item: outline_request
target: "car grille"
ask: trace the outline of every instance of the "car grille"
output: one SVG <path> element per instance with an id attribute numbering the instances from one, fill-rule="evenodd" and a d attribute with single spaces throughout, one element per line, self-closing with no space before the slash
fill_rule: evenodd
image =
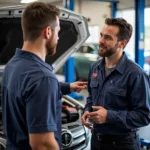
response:
<path id="1" fill-rule="evenodd" d="M 6 150 L 6 143 L 5 134 L 4 136 L 3 132 L 0 131 L 0 150 Z"/>
<path id="2" fill-rule="evenodd" d="M 77 125 L 72 125 L 68 126 L 68 129 L 73 129 L 79 127 L 81 125 L 75 124 Z"/>
<path id="3" fill-rule="evenodd" d="M 71 145 L 65 148 L 64 146 L 62 149 L 67 150 L 82 150 L 86 147 L 87 143 L 86 145 L 87 141 L 86 140 L 86 135 L 85 128 L 81 125 L 79 125 L 75 124 L 77 125 L 68 126 L 68 128 L 72 135 L 73 140 L 72 141 Z"/>

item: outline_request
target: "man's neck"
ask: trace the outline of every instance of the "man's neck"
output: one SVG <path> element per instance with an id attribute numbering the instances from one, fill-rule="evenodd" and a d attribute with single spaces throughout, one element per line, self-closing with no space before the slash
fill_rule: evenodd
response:
<path id="1" fill-rule="evenodd" d="M 25 41 L 23 45 L 22 50 L 30 52 L 38 56 L 44 61 L 45 61 L 46 55 L 46 50 L 42 43 L 40 42 L 39 42 L 35 41 L 37 42 Z"/>
<path id="2" fill-rule="evenodd" d="M 123 50 L 120 50 L 120 51 L 109 57 L 105 57 L 105 64 L 107 68 L 112 68 L 116 66 L 119 62 L 123 55 Z"/>

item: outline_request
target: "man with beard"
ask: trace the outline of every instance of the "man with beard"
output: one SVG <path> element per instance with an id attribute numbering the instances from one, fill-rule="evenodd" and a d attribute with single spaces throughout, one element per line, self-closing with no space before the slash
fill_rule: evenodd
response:
<path id="1" fill-rule="evenodd" d="M 48 65 L 45 61 L 46 55 L 51 55 L 55 54 L 58 38 L 58 33 L 60 29 L 59 20 L 59 9 L 55 6 L 48 3 L 34 2 L 27 6 L 23 13 L 22 20 L 22 25 L 23 35 L 24 41 L 22 49 L 17 49 L 15 55 L 8 63 L 5 68 L 3 76 L 2 87 L 2 109 L 4 128 L 4 132 L 6 136 L 7 140 L 7 145 L 6 150 L 59 150 L 61 146 L 61 88 L 59 83 L 52 71 L 52 66 Z M 65 84 L 65 88 L 68 88 L 68 91 L 79 91 L 84 88 L 86 83 L 82 82 L 76 82 L 71 84 Z"/>
<path id="2" fill-rule="evenodd" d="M 107 18 L 100 34 L 99 47 L 99 55 L 104 58 L 92 64 L 89 74 L 89 80 L 88 89 L 89 95 L 87 99 L 87 103 L 85 107 L 85 112 L 82 117 L 82 123 L 86 126 L 92 130 L 91 150 L 140 150 L 139 138 L 137 132 L 138 128 L 148 125 L 150 121 L 150 91 L 149 78 L 139 66 L 134 62 L 128 59 L 124 51 L 123 50 L 129 41 L 132 34 L 132 27 L 127 21 L 122 18 Z M 90 122 L 86 121 L 90 119 Z"/>

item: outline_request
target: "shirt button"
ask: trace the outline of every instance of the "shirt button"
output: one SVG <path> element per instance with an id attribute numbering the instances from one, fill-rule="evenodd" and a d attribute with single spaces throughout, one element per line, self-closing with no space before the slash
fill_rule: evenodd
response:
<path id="1" fill-rule="evenodd" d="M 115 141 L 113 141 L 113 145 L 115 145 Z"/>
<path id="2" fill-rule="evenodd" d="M 113 81 L 113 80 L 111 80 L 110 82 L 112 85 Z"/>

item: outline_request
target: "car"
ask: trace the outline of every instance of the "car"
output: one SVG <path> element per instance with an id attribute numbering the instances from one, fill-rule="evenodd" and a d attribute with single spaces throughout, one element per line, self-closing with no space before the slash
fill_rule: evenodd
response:
<path id="1" fill-rule="evenodd" d="M 59 34 L 59 38 L 56 55 L 52 57 L 47 56 L 46 63 L 53 64 L 54 72 L 55 74 L 59 69 L 65 62 L 68 58 L 70 56 L 79 49 L 79 48 L 85 41 L 89 36 L 88 26 L 87 23 L 87 19 L 84 17 L 68 10 L 61 8 L 60 19 L 60 23 L 61 29 Z M 63 96 L 62 101 L 62 150 L 81 150 L 86 149 L 89 142 L 89 138 L 90 132 L 86 127 L 82 125 L 81 120 L 81 114 L 82 116 L 84 106 L 79 102 L 72 98 L 68 96 Z M 23 39 L 21 25 L 21 16 L 25 7 L 26 6 L 15 6 L 11 7 L 0 8 L 0 86 L 3 72 L 6 64 L 12 57 L 15 53 L 16 47 L 21 48 L 23 43 Z M 0 146 L 2 150 L 6 150 L 6 138 L 3 132 L 2 115 L 0 106 Z M 1 94 L 0 97 L 1 100 Z"/>
<path id="2" fill-rule="evenodd" d="M 75 76 L 74 80 L 85 80 L 85 82 L 88 78 L 88 75 L 91 64 L 95 62 L 99 59 L 100 59 L 100 56 L 98 54 L 99 47 L 98 43 L 84 43 L 77 51 L 73 56 L 74 56 L 75 62 L 75 73 L 73 74 L 75 74 L 74 78 Z M 63 75 L 64 73 L 64 67 L 62 67 L 62 69 L 61 67 L 57 73 L 59 75 Z"/>
<path id="3" fill-rule="evenodd" d="M 100 57 L 98 54 L 99 47 L 98 43 L 87 43 L 83 45 L 79 48 L 79 50 L 74 54 L 75 60 L 75 74 L 76 80 L 86 80 L 88 79 L 88 75 L 90 68 L 91 64 L 97 61 Z"/>

